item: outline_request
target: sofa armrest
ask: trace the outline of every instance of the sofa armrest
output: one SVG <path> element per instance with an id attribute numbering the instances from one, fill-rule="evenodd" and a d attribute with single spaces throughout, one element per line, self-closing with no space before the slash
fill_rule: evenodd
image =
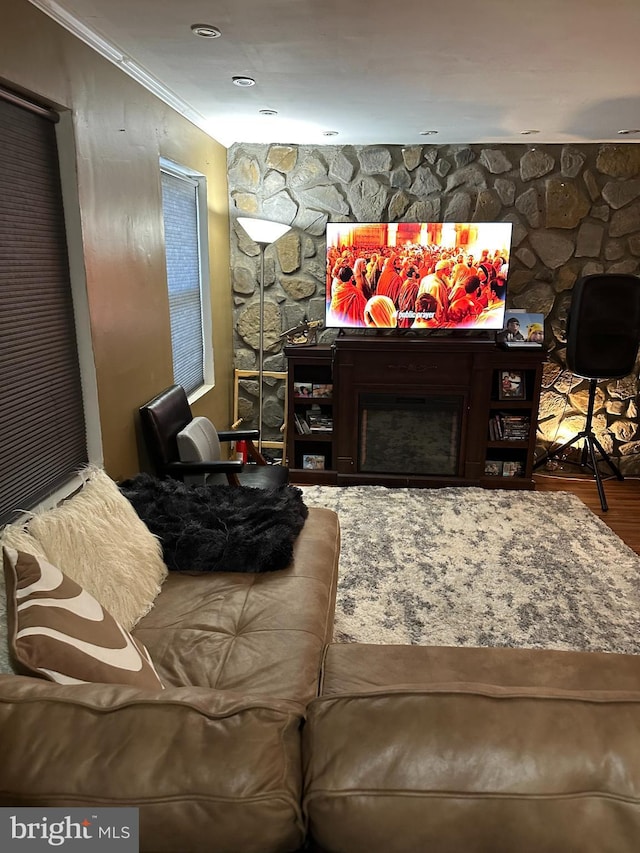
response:
<path id="1" fill-rule="evenodd" d="M 155 693 L 117 685 L 99 684 L 68 686 L 20 676 L 1 676 L 0 681 L 0 804 L 8 806 L 133 806 L 139 808 L 141 851 L 241 851 L 245 853 L 294 850 L 303 843 L 304 831 L 300 813 L 301 779 L 299 727 L 304 709 L 298 703 L 193 687 L 171 688 Z"/>

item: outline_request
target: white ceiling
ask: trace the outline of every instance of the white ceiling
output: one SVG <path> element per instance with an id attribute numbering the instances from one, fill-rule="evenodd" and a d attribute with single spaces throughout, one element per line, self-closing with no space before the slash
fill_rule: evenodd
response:
<path id="1" fill-rule="evenodd" d="M 237 141 L 309 144 L 441 144 L 637 140 L 640 134 L 619 137 L 618 130 L 640 129 L 640 0 L 346 0 L 57 0 L 30 0 L 87 41 L 94 32 L 107 42 L 101 52 L 115 48 L 113 58 L 140 78 L 145 72 L 165 88 L 158 92 L 226 147 Z M 218 39 L 197 38 L 189 28 L 194 23 L 212 24 L 223 32 Z M 245 90 L 232 85 L 231 77 L 244 74 L 255 79 L 256 85 Z M 277 110 L 278 116 L 260 116 L 260 109 Z M 540 131 L 536 136 L 520 135 L 531 128 Z M 426 130 L 438 130 L 437 136 L 420 136 Z M 337 131 L 338 136 L 324 137 L 325 131 Z"/>

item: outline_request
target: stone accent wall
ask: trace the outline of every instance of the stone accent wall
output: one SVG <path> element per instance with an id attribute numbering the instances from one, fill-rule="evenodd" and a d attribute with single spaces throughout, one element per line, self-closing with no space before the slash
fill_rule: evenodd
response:
<path id="1" fill-rule="evenodd" d="M 325 258 L 325 228 L 327 221 L 509 221 L 514 224 L 507 305 L 546 315 L 545 341 L 551 353 L 545 371 L 539 430 L 541 449 L 571 437 L 584 425 L 588 384 L 565 369 L 565 327 L 572 286 L 581 275 L 603 272 L 638 273 L 640 265 L 640 147 L 639 143 L 578 145 L 314 146 L 235 144 L 228 152 L 235 360 L 237 368 L 253 369 L 257 361 L 259 302 L 259 248 L 234 221 L 238 215 L 254 215 L 290 224 L 294 229 L 265 251 L 265 370 L 285 370 L 281 333 L 304 319 L 324 319 Z M 639 363 L 631 377 L 599 384 L 596 414 L 596 433 L 606 450 L 614 454 L 625 474 L 640 474 L 640 442 L 637 407 Z M 274 380 L 270 390 L 265 387 L 265 437 L 275 438 L 283 417 L 284 388 Z M 248 425 L 256 423 L 257 383 L 245 381 L 240 392 L 240 414 Z M 323 330 L 318 339 L 332 342 L 336 332 Z"/>

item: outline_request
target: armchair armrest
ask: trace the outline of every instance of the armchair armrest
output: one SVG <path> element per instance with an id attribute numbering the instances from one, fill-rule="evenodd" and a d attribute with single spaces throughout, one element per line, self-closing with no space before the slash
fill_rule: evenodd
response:
<path id="1" fill-rule="evenodd" d="M 165 468 L 168 473 L 172 473 L 183 476 L 191 474 L 224 473 L 241 473 L 243 466 L 243 462 L 236 460 L 223 460 L 219 461 L 185 462 L 175 462 L 167 463 Z"/>
<path id="2" fill-rule="evenodd" d="M 257 429 L 246 429 L 242 430 L 238 429 L 239 430 L 228 430 L 218 431 L 218 436 L 221 441 L 230 441 L 241 440 L 254 441 L 258 439 L 260 435 L 260 431 Z"/>
<path id="3" fill-rule="evenodd" d="M 191 475 L 215 473 L 226 473 L 229 484 L 237 487 L 239 483 L 237 475 L 242 471 L 244 462 L 237 460 L 221 460 L 219 461 L 185 462 L 170 462 L 165 465 L 165 469 L 166 473 L 178 479 L 182 479 L 186 476 Z"/>
<path id="4" fill-rule="evenodd" d="M 218 436 L 221 441 L 229 441 L 246 440 L 248 455 L 252 458 L 255 463 L 262 465 L 267 465 L 266 460 L 255 445 L 254 441 L 258 439 L 260 435 L 260 431 L 256 429 L 247 429 L 243 430 L 234 430 L 218 431 Z"/>
<path id="5" fill-rule="evenodd" d="M 269 851 L 295 849 L 303 843 L 304 830 L 300 812 L 301 782 L 299 726 L 305 709 L 295 702 L 194 687 L 171 687 L 163 691 L 149 692 L 118 685 L 96 684 L 67 686 L 20 676 L 0 676 L 0 727 L 2 734 L 0 769 L 0 804 L 16 806 L 133 806 L 139 808 L 141 851 Z"/>

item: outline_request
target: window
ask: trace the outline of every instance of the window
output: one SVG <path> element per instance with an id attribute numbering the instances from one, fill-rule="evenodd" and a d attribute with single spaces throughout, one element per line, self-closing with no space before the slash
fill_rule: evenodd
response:
<path id="1" fill-rule="evenodd" d="M 29 103 L 9 92 L 0 89 L 0 524 L 14 520 L 19 511 L 32 508 L 65 484 L 88 462 L 81 374 L 78 353 L 55 125 L 58 116 L 46 109 Z"/>
<path id="2" fill-rule="evenodd" d="M 213 384 L 213 373 L 209 291 L 206 190 L 206 181 L 204 176 L 165 160 L 161 160 L 161 176 L 166 255 L 173 361 L 174 381 L 191 394 L 205 384 Z"/>

